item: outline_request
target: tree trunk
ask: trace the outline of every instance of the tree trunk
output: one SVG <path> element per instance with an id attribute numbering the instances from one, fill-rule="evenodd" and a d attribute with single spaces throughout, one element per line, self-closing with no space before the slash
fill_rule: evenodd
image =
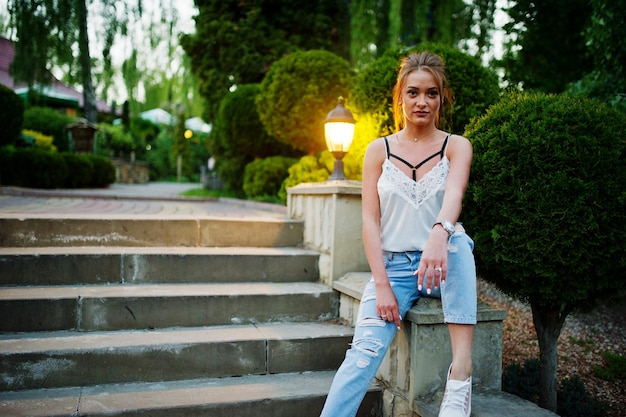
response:
<path id="1" fill-rule="evenodd" d="M 77 3 L 77 13 L 79 21 L 79 40 L 80 62 L 82 72 L 83 90 L 83 97 L 84 115 L 87 120 L 92 123 L 97 123 L 97 113 L 95 93 L 91 75 L 91 61 L 89 47 L 87 20 L 87 9 L 86 0 L 79 0 Z"/>
<path id="2" fill-rule="evenodd" d="M 557 344 L 567 313 L 561 311 L 539 306 L 535 304 L 531 300 L 531 307 L 533 315 L 534 326 L 537 334 L 540 352 L 539 406 L 556 413 L 557 405 Z"/>

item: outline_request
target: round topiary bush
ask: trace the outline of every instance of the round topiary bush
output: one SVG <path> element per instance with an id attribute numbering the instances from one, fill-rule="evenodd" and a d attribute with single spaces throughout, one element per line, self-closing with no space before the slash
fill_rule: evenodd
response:
<path id="1" fill-rule="evenodd" d="M 22 128 L 24 113 L 24 104 L 21 98 L 10 88 L 0 84 L 0 109 L 3 109 L 0 112 L 0 146 L 9 145 L 14 144 L 20 135 Z"/>
<path id="2" fill-rule="evenodd" d="M 243 190 L 248 198 L 256 198 L 269 196 L 277 198 L 283 182 L 288 177 L 288 169 L 298 161 L 297 159 L 280 156 L 274 156 L 262 159 L 258 159 L 246 165 L 244 177 Z"/>
<path id="3" fill-rule="evenodd" d="M 566 316 L 576 310 L 592 308 L 598 300 L 608 300 L 625 294 L 626 257 L 624 249 L 623 228 L 626 221 L 626 116 L 599 102 L 579 97 L 513 93 L 489 109 L 486 115 L 467 126 L 466 135 L 474 147 L 474 160 L 466 196 L 462 219 L 476 242 L 475 253 L 478 272 L 481 277 L 495 284 L 505 292 L 530 303 L 541 353 L 540 405 L 552 409 L 556 399 L 556 342 Z"/>
<path id="4" fill-rule="evenodd" d="M 477 244 L 476 252 L 482 276 L 496 283 L 499 287 L 528 299 L 571 306 L 588 306 L 591 300 L 606 297 L 626 288 L 623 278 L 626 267 L 621 226 L 626 219 L 626 171 L 623 166 L 626 159 L 626 117 L 601 103 L 580 97 L 521 94 L 516 93 L 508 96 L 490 109 L 487 115 L 468 126 L 467 135 L 474 147 L 474 158 L 464 211 L 465 222 L 473 233 Z M 564 286 L 562 280 L 566 276 L 568 285 Z"/>
<path id="5" fill-rule="evenodd" d="M 311 50 L 292 53 L 273 63 L 261 84 L 261 91 L 257 97 L 256 104 L 260 119 L 267 132 L 278 140 L 304 152 L 311 154 L 326 149 L 324 130 L 324 120 L 329 112 L 336 107 L 340 96 L 347 98 L 350 90 L 352 75 L 350 64 L 342 58 L 330 52 L 321 50 Z"/>

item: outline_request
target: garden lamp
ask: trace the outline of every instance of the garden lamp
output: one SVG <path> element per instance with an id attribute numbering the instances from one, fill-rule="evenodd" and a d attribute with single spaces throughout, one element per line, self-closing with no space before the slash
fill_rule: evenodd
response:
<path id="1" fill-rule="evenodd" d="M 349 110 L 344 107 L 344 101 L 343 97 L 339 97 L 337 107 L 330 111 L 324 121 L 325 127 L 325 137 L 328 150 L 335 156 L 334 169 L 328 181 L 341 180 L 345 180 L 346 178 L 344 173 L 343 162 L 342 160 L 348 151 L 352 142 L 354 135 L 355 120 Z"/>

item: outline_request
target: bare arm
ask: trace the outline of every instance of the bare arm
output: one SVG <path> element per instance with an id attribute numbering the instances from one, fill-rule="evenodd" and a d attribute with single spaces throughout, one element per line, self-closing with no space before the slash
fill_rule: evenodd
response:
<path id="1" fill-rule="evenodd" d="M 473 154 L 471 143 L 466 138 L 459 136 L 453 136 L 448 146 L 447 155 L 450 161 L 450 171 L 447 179 L 443 204 L 436 220 L 447 220 L 453 223 L 457 221 L 462 209 L 462 202 L 468 182 Z M 431 288 L 429 283 L 434 282 L 435 286 L 439 286 L 439 279 L 445 280 L 447 273 L 447 250 L 448 234 L 442 227 L 438 226 L 433 228 L 423 252 L 417 273 L 419 289 L 423 285 L 425 272 L 434 279 L 427 279 L 427 290 Z M 438 266 L 443 270 L 439 275 L 435 270 Z"/>
<path id="2" fill-rule="evenodd" d="M 400 315 L 398 304 L 389 282 L 383 261 L 382 252 L 380 220 L 380 202 L 377 187 L 377 183 L 382 171 L 382 164 L 386 156 L 385 146 L 382 138 L 370 143 L 365 155 L 362 178 L 362 205 L 363 239 L 366 256 L 376 285 L 376 299 L 377 313 L 387 321 L 394 321 L 399 328 L 400 324 Z"/>

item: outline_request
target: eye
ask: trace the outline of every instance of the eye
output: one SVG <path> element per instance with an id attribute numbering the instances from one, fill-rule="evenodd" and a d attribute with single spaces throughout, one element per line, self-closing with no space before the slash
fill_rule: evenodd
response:
<path id="1" fill-rule="evenodd" d="M 408 90 L 407 91 L 407 95 L 411 97 L 416 97 L 418 93 L 416 89 L 410 89 Z"/>
<path id="2" fill-rule="evenodd" d="M 438 97 L 439 95 L 438 90 L 429 90 L 428 95 L 429 97 L 434 98 Z"/>

